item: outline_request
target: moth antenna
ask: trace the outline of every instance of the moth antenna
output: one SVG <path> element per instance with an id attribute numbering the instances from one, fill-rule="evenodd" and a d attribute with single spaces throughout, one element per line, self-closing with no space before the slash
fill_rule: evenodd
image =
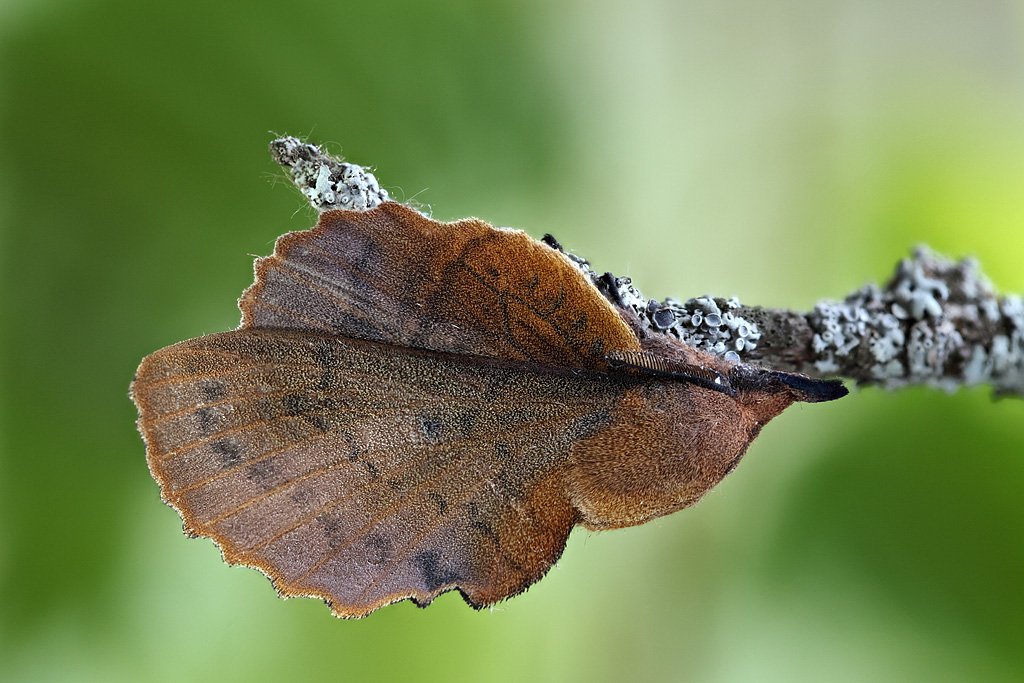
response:
<path id="1" fill-rule="evenodd" d="M 670 378 L 692 383 L 703 387 L 731 395 L 735 393 L 728 379 L 723 375 L 715 370 L 677 361 L 646 351 L 616 351 L 609 352 L 605 359 L 613 370 L 631 370 L 639 374 Z"/>

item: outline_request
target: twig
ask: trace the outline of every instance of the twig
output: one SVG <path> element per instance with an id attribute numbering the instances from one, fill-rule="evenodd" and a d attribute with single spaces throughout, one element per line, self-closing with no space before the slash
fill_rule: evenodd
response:
<path id="1" fill-rule="evenodd" d="M 647 333 L 672 335 L 685 343 L 731 359 L 814 376 L 842 376 L 891 389 L 920 383 L 949 391 L 988 382 L 998 395 L 1024 396 L 1024 303 L 1019 295 L 998 295 L 973 258 L 954 262 L 921 246 L 897 265 L 894 275 L 884 287 L 869 284 L 840 301 L 821 300 L 810 313 L 743 305 L 738 300 L 704 296 L 681 301 L 669 298 L 662 301 L 645 298 L 628 278 L 594 272 L 587 261 L 565 250 L 549 234 L 543 241 L 565 254 L 611 302 L 634 310 Z M 270 148 L 275 160 L 291 172 L 292 179 L 316 210 L 370 210 L 389 198 L 372 173 L 359 166 L 337 160 L 316 147 L 290 136 L 272 141 Z"/>

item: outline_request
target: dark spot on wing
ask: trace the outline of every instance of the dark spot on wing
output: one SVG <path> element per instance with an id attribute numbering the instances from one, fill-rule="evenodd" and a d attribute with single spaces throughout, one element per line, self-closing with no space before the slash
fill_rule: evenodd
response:
<path id="1" fill-rule="evenodd" d="M 372 269 L 372 265 L 381 262 L 380 250 L 376 243 L 359 232 L 361 226 L 354 222 L 345 220 L 339 220 L 331 225 L 335 230 L 334 234 L 338 236 L 338 241 L 330 246 L 346 254 L 352 265 L 352 270 L 359 274 L 351 277 L 355 284 L 360 284 L 365 272 Z"/>
<path id="2" fill-rule="evenodd" d="M 325 341 L 320 340 L 316 343 L 313 348 L 314 357 L 322 369 L 322 373 L 320 381 L 320 389 L 326 389 L 331 386 L 333 378 L 333 371 L 337 363 L 330 345 Z"/>
<path id="3" fill-rule="evenodd" d="M 337 402 L 331 398 L 317 399 L 306 394 L 292 393 L 284 396 L 281 400 L 281 405 L 285 415 L 291 417 L 300 417 L 319 431 L 327 431 L 333 426 L 329 417 L 337 407 Z"/>
<path id="4" fill-rule="evenodd" d="M 206 380 L 200 383 L 200 387 L 204 400 L 212 402 L 221 400 L 225 397 L 226 391 L 224 383 L 220 381 L 212 380 Z"/>
<path id="5" fill-rule="evenodd" d="M 501 544 L 497 535 L 489 524 L 479 519 L 474 519 L 471 523 L 472 528 L 497 546 Z"/>
<path id="6" fill-rule="evenodd" d="M 437 506 L 438 510 L 438 514 L 444 514 L 447 509 L 447 503 L 443 497 L 439 494 L 435 492 L 429 492 L 428 496 Z"/>
<path id="7" fill-rule="evenodd" d="M 368 472 L 371 479 L 377 479 L 379 476 L 379 470 L 373 462 L 366 460 L 361 461 L 366 468 Z"/>
<path id="8" fill-rule="evenodd" d="M 221 467 L 226 468 L 232 467 L 240 462 L 241 458 L 241 453 L 239 445 L 234 439 L 222 439 L 216 441 L 211 444 L 211 449 L 218 457 Z"/>
<path id="9" fill-rule="evenodd" d="M 326 431 L 330 429 L 331 425 L 330 421 L 322 415 L 313 414 L 305 416 L 304 417 L 310 424 L 320 431 Z"/>
<path id="10" fill-rule="evenodd" d="M 289 495 L 289 499 L 298 505 L 300 509 L 305 509 L 309 505 L 315 494 L 315 489 L 303 487 L 293 487 L 293 489 Z"/>
<path id="11" fill-rule="evenodd" d="M 272 457 L 254 463 L 246 469 L 246 477 L 255 483 L 266 484 L 271 477 L 277 472 L 277 464 Z"/>
<path id="12" fill-rule="evenodd" d="M 216 430 L 218 414 L 214 409 L 207 407 L 201 407 L 195 411 L 194 415 L 199 431 L 203 434 L 209 434 Z"/>
<path id="13" fill-rule="evenodd" d="M 315 519 L 316 523 L 320 526 L 326 539 L 328 548 L 332 549 L 338 547 L 341 541 L 344 528 L 338 516 L 333 514 L 326 513 L 318 515 Z"/>
<path id="14" fill-rule="evenodd" d="M 514 498 L 520 497 L 520 493 L 521 483 L 517 483 L 516 476 L 510 468 L 503 468 L 494 476 L 495 493 L 503 497 Z"/>
<path id="15" fill-rule="evenodd" d="M 376 565 L 385 563 L 391 555 L 392 549 L 392 543 L 385 537 L 378 533 L 373 533 L 365 540 L 366 554 L 366 559 L 368 563 Z"/>
<path id="16" fill-rule="evenodd" d="M 300 416 L 309 409 L 309 403 L 304 395 L 292 393 L 285 395 L 282 399 L 282 406 L 286 415 L 290 417 Z"/>
<path id="17" fill-rule="evenodd" d="M 426 551 L 414 557 L 413 562 L 420 571 L 425 586 L 428 591 L 433 591 L 444 586 L 455 582 L 460 578 L 457 573 L 442 565 L 442 560 L 435 551 Z"/>
<path id="18" fill-rule="evenodd" d="M 437 439 L 441 434 L 443 426 L 441 421 L 436 418 L 428 416 L 421 417 L 421 427 L 424 434 L 429 440 Z"/>

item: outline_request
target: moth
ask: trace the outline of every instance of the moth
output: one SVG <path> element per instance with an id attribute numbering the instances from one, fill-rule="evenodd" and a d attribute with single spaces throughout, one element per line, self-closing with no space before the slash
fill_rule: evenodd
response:
<path id="1" fill-rule="evenodd" d="M 227 560 L 265 572 L 281 595 L 323 598 L 338 617 L 359 617 L 404 598 L 424 607 L 440 594 L 455 589 L 476 609 L 516 595 L 538 580 L 558 559 L 574 525 L 599 530 L 637 525 L 692 505 L 735 468 L 761 427 L 795 401 L 823 402 L 846 394 L 843 384 L 734 363 L 665 336 L 644 334 L 633 312 L 600 291 L 553 240 L 538 242 L 518 230 L 498 229 L 474 219 L 442 224 L 391 200 L 370 211 L 326 210 L 315 228 L 279 237 L 272 257 L 257 259 L 255 282 L 241 295 L 239 329 L 180 342 L 145 357 L 131 385 L 149 466 L 165 501 L 180 513 L 187 534 L 213 538 Z"/>

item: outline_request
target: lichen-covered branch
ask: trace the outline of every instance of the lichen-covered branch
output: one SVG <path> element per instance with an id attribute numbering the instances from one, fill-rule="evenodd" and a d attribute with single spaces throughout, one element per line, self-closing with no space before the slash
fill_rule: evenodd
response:
<path id="1" fill-rule="evenodd" d="M 801 333 L 777 339 L 802 352 L 788 359 L 765 347 L 764 356 L 754 356 L 750 359 L 782 366 L 787 361 L 807 374 L 837 374 L 889 388 L 923 384 L 952 391 L 960 387 L 990 383 L 998 395 L 1024 396 L 1024 303 L 1018 295 L 998 295 L 972 258 L 955 262 L 920 246 L 911 257 L 901 261 L 886 286 L 867 285 L 840 302 L 823 301 L 796 323 L 792 312 L 766 309 L 750 309 L 749 315 L 762 321 L 763 329 L 794 331 L 805 320 Z"/>
<path id="2" fill-rule="evenodd" d="M 593 271 L 587 261 L 566 250 L 550 235 L 543 240 L 564 253 L 611 302 L 635 311 L 641 327 L 650 334 L 669 334 L 688 344 L 734 360 L 815 376 L 842 376 L 891 389 L 919 383 L 948 390 L 985 383 L 992 385 L 998 395 L 1024 396 L 1024 303 L 1018 295 L 998 295 L 973 258 L 954 262 L 921 246 L 899 263 L 890 281 L 884 286 L 868 285 L 839 301 L 822 300 L 809 313 L 744 305 L 735 299 L 701 296 L 682 301 L 646 299 L 629 278 Z M 272 156 L 284 167 L 312 206 L 320 211 L 335 209 L 368 210 L 389 199 L 373 174 L 358 166 L 336 160 L 315 146 L 287 136 L 271 143 Z"/>
<path id="3" fill-rule="evenodd" d="M 316 146 L 292 137 L 274 139 L 270 144 L 271 154 L 275 161 L 289 171 L 292 180 L 314 208 L 321 212 L 334 209 L 369 210 L 389 199 L 387 191 L 380 188 L 374 174 L 362 167 L 344 162 L 329 155 Z"/>

